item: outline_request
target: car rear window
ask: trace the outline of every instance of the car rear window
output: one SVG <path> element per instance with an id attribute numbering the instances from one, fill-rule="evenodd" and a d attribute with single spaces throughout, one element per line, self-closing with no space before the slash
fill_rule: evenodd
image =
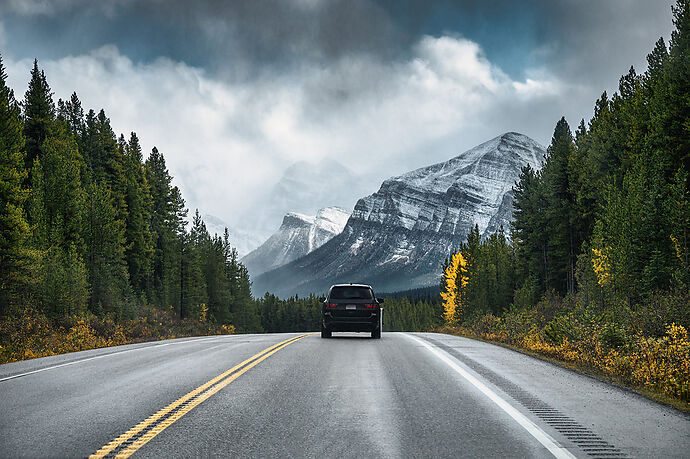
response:
<path id="1" fill-rule="evenodd" d="M 334 300 L 347 299 L 373 299 L 373 297 L 371 289 L 367 287 L 347 286 L 340 286 L 338 287 L 332 287 L 330 294 L 330 299 Z"/>

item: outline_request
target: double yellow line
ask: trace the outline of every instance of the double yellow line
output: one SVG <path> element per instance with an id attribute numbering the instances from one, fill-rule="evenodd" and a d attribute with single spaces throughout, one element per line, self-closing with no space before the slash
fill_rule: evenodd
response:
<path id="1" fill-rule="evenodd" d="M 92 454 L 89 458 L 103 458 L 108 457 L 127 458 L 172 424 L 194 408 L 252 368 L 281 349 L 301 339 L 314 334 L 312 333 L 291 338 L 274 345 L 262 351 L 219 375 L 173 402 L 130 429 Z"/>

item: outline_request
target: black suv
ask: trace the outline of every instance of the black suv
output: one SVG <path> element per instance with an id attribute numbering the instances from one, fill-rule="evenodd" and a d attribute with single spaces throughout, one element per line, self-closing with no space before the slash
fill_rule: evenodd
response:
<path id="1" fill-rule="evenodd" d="M 358 284 L 338 284 L 331 287 L 323 303 L 322 310 L 321 338 L 330 338 L 334 331 L 371 332 L 371 337 L 377 339 L 381 338 L 382 314 L 381 304 L 384 299 L 375 297 L 372 287 L 368 285 Z"/>

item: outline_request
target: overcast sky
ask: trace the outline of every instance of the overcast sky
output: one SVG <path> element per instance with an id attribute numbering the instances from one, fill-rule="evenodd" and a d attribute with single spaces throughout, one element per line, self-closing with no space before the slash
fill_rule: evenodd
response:
<path id="1" fill-rule="evenodd" d="M 199 208 L 239 227 L 247 211 L 263 203 L 267 192 L 290 165 L 298 161 L 317 162 L 326 158 L 338 160 L 377 184 L 386 177 L 447 159 L 507 131 L 519 131 L 547 146 L 557 120 L 564 114 L 572 126 L 591 116 L 594 101 L 604 90 L 615 91 L 620 76 L 633 64 L 639 73 L 646 68 L 645 57 L 659 37 L 669 38 L 672 29 L 670 1 L 654 0 L 413 1 L 409 0 L 250 0 L 246 1 L 132 0 L 0 0 L 0 50 L 17 97 L 24 97 L 33 59 L 37 57 L 57 98 L 66 98 L 76 90 L 85 108 L 105 109 L 116 133 L 136 131 L 146 152 L 155 145 L 161 150 L 190 208 Z"/>

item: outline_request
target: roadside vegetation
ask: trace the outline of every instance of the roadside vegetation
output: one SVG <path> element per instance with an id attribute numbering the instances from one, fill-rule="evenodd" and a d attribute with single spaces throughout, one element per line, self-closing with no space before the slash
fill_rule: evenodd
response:
<path id="1" fill-rule="evenodd" d="M 590 370 L 610 379 L 678 401 L 677 406 L 690 407 L 690 292 L 690 177 L 690 1 L 679 0 L 673 10 L 675 28 L 668 47 L 661 38 L 647 57 L 648 69 L 640 75 L 632 68 L 620 78 L 619 91 L 609 97 L 605 92 L 595 103 L 593 118 L 587 123 L 581 121 L 574 135 L 564 117 L 557 123 L 543 168 L 537 172 L 526 166 L 515 188 L 515 220 L 510 231 L 511 243 L 502 232 L 482 238 L 476 228 L 461 248 L 446 261 L 442 285 L 445 331 L 503 343 Z"/>
<path id="2" fill-rule="evenodd" d="M 0 334 L 4 339 L 4 344 L 0 348 L 0 363 L 5 363 L 97 348 L 149 341 L 168 339 L 191 336 L 229 334 L 235 332 L 232 325 L 222 325 L 190 319 L 180 319 L 173 309 L 165 310 L 161 308 L 148 307 L 143 309 L 144 315 L 132 319 L 116 320 L 110 315 L 100 316 L 85 314 L 81 316 L 64 317 L 60 319 L 51 318 L 37 311 L 27 309 L 20 314 L 0 322 Z"/>

